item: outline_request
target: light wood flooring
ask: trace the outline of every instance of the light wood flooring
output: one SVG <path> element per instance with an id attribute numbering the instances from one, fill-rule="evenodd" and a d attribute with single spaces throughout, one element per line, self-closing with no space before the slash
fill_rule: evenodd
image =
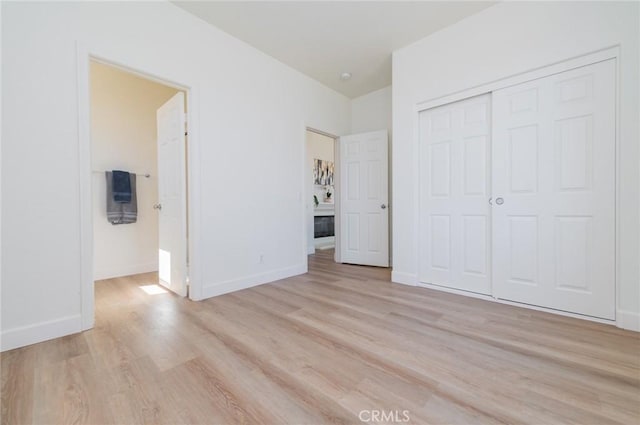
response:
<path id="1" fill-rule="evenodd" d="M 155 282 L 156 275 L 148 274 L 101 281 L 96 284 L 96 327 L 90 331 L 2 353 L 2 424 L 296 424 L 359 423 L 372 417 L 368 410 L 390 412 L 400 422 L 408 416 L 411 424 L 609 424 L 638 424 L 640 420 L 640 335 L 613 327 L 425 289 L 390 284 L 390 270 L 333 264 L 329 250 L 310 257 L 310 273 L 197 303 L 168 294 L 148 295 L 138 287 Z"/>

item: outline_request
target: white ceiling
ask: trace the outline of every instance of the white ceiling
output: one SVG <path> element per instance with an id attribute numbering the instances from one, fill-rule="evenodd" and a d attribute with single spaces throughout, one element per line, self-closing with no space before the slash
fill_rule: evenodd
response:
<path id="1" fill-rule="evenodd" d="M 409 44 L 490 6 L 496 2 L 472 1 L 435 1 L 415 2 L 393 1 L 380 2 L 362 1 L 345 2 L 339 1 L 253 1 L 173 1 L 176 5 L 339 92 L 351 98 L 391 85 L 391 52 Z M 339 77 L 342 72 L 352 72 L 351 81 L 341 81 Z"/>

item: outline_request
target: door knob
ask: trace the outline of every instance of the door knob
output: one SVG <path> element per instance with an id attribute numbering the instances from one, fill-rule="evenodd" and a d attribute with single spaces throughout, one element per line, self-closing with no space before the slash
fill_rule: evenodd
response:
<path id="1" fill-rule="evenodd" d="M 162 209 L 162 205 L 160 204 L 154 204 L 153 207 L 155 209 L 160 210 Z"/>
<path id="2" fill-rule="evenodd" d="M 381 207 L 381 209 L 385 209 L 388 207 L 384 204 L 382 204 Z"/>
<path id="3" fill-rule="evenodd" d="M 497 197 L 495 201 L 497 205 L 502 205 L 504 203 L 504 199 L 500 197 Z"/>

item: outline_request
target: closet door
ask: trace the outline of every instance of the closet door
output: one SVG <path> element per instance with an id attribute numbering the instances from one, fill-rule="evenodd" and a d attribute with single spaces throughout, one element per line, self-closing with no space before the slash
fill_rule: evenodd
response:
<path id="1" fill-rule="evenodd" d="M 427 283 L 484 294 L 490 294 L 490 211 L 489 200 L 490 98 L 487 94 L 424 111 L 419 115 L 420 161 L 420 281 Z"/>
<path id="2" fill-rule="evenodd" d="M 615 62 L 609 60 L 536 80 L 494 92 L 492 99 L 493 125 L 492 172 L 493 263 L 494 297 L 607 319 L 615 319 L 615 222 Z"/>

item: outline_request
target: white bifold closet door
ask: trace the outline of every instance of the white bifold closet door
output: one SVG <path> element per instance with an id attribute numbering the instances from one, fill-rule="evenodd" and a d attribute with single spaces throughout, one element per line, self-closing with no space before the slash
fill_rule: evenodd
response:
<path id="1" fill-rule="evenodd" d="M 494 204 L 492 208 L 494 297 L 607 319 L 615 319 L 615 61 L 609 60 L 514 86 L 494 92 L 492 99 L 492 189 Z"/>
<path id="2" fill-rule="evenodd" d="M 489 161 L 490 155 L 490 95 L 487 94 L 424 111 L 419 114 L 420 170 L 420 281 L 482 294 L 490 294 L 490 207 L 489 203 L 490 177 Z"/>

